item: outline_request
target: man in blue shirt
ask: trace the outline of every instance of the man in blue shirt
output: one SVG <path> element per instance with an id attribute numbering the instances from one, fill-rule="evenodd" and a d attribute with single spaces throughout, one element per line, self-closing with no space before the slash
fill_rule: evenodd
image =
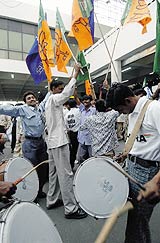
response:
<path id="1" fill-rule="evenodd" d="M 78 133 L 78 140 L 79 144 L 78 153 L 78 159 L 79 163 L 81 163 L 85 161 L 87 159 L 92 156 L 91 143 L 91 141 L 90 132 L 86 129 L 82 131 L 79 130 Z M 96 112 L 96 108 L 91 106 L 91 102 L 92 98 L 91 96 L 85 95 L 84 97 L 83 95 L 82 102 L 84 103 L 80 103 L 79 110 L 80 108 L 81 114 L 81 120 L 80 124 L 83 125 L 87 117 L 94 115 Z"/>
<path id="2" fill-rule="evenodd" d="M 24 105 L 18 106 L 14 106 L 8 105 L 4 106 L 0 106 L 0 114 L 10 115 L 8 116 L 16 117 L 20 116 L 22 121 L 22 125 L 24 133 L 25 139 L 22 145 L 22 148 L 23 156 L 31 161 L 34 166 L 47 159 L 46 145 L 44 140 L 42 136 L 44 131 L 45 124 L 45 120 L 43 114 L 44 114 L 44 110 L 45 104 L 50 94 L 51 93 L 48 93 L 43 101 L 37 107 L 37 100 L 35 94 L 31 91 L 29 91 L 24 94 L 23 99 L 25 103 Z M 38 197 L 41 198 L 46 196 L 44 192 L 42 192 L 42 189 L 46 179 L 46 173 L 45 164 L 43 167 L 43 165 L 37 169 L 37 171 L 39 178 L 39 188 Z"/>

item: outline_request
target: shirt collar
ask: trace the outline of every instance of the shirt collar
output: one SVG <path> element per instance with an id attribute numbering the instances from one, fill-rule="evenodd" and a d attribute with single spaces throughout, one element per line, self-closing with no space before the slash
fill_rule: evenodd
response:
<path id="1" fill-rule="evenodd" d="M 34 110 L 38 110 L 36 105 L 35 107 L 31 106 L 30 106 L 26 104 L 26 106 L 27 106 L 33 111 Z"/>

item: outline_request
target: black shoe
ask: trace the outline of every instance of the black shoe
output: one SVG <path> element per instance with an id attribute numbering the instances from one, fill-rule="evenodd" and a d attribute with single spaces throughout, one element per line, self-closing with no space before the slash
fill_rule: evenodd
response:
<path id="1" fill-rule="evenodd" d="M 65 215 L 65 218 L 70 219 L 80 219 L 84 218 L 88 216 L 86 212 L 84 212 L 80 207 L 76 212 L 68 214 Z"/>
<path id="2" fill-rule="evenodd" d="M 60 207 L 64 205 L 62 200 L 60 199 L 58 199 L 55 204 L 54 204 L 47 206 L 47 208 L 48 210 Z"/>
<path id="3" fill-rule="evenodd" d="M 39 191 L 37 197 L 38 198 L 46 198 L 46 193 L 41 191 Z"/>

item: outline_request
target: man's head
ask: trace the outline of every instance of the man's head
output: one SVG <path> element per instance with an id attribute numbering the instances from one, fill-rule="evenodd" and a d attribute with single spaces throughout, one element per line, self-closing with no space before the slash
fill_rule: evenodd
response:
<path id="1" fill-rule="evenodd" d="M 118 111 L 119 111 L 119 113 L 129 114 L 130 113 L 133 111 L 139 98 L 140 97 L 135 96 L 132 90 L 128 87 L 124 85 L 117 83 L 116 84 L 112 84 L 114 85 L 109 89 L 109 91 L 107 95 L 106 101 L 107 105 L 108 106 Z"/>
<path id="2" fill-rule="evenodd" d="M 96 110 L 99 112 L 105 112 L 106 110 L 106 108 L 105 101 L 102 99 L 98 100 L 97 100 L 95 104 Z"/>
<path id="3" fill-rule="evenodd" d="M 37 104 L 37 100 L 35 95 L 34 92 L 30 91 L 26 91 L 28 92 L 25 92 L 23 96 L 23 100 L 27 105 L 35 107 Z"/>
<path id="4" fill-rule="evenodd" d="M 82 101 L 85 107 L 85 108 L 89 108 L 91 105 L 91 103 L 92 97 L 87 95 L 85 95 L 82 97 Z"/>
<path id="5" fill-rule="evenodd" d="M 50 90 L 51 90 L 53 94 L 57 94 L 62 92 L 64 88 L 64 83 L 62 81 L 58 81 L 52 80 L 52 82 L 50 84 Z"/>
<path id="6" fill-rule="evenodd" d="M 75 99 L 71 98 L 68 100 L 68 104 L 70 108 L 74 108 L 77 107 L 77 104 Z"/>

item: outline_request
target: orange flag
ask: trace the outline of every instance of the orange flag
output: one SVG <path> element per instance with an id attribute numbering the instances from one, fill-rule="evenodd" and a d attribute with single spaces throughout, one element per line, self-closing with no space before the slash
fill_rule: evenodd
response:
<path id="1" fill-rule="evenodd" d="M 55 66 L 54 65 L 53 61 L 54 55 L 51 33 L 47 23 L 41 1 L 40 2 L 39 12 L 38 31 L 38 45 L 39 53 L 43 66 L 45 73 L 47 77 L 48 81 L 52 81 L 52 78 L 51 67 Z"/>
<path id="2" fill-rule="evenodd" d="M 88 95 L 92 95 L 91 85 L 89 81 L 90 80 L 86 80 L 85 82 L 85 86 L 86 94 Z"/>
<path id="3" fill-rule="evenodd" d="M 78 43 L 79 49 L 81 51 L 86 49 L 93 45 L 93 40 L 91 28 L 89 22 L 89 20 L 90 14 L 93 9 L 93 5 L 91 1 L 91 0 L 82 1 L 78 0 L 73 0 L 72 13 L 72 28 L 70 34 L 69 32 L 69 36 L 75 37 Z"/>
<path id="4" fill-rule="evenodd" d="M 142 33 L 143 34 L 147 32 L 147 27 L 146 29 L 147 24 L 151 21 L 151 17 L 149 9 L 147 3 L 146 4 L 145 0 L 132 0 L 131 6 L 128 14 L 124 22 L 124 24 L 130 23 L 133 22 L 137 22 L 141 24 L 143 26 Z"/>
<path id="5" fill-rule="evenodd" d="M 60 14 L 58 9 L 57 7 L 56 17 L 56 21 L 55 38 L 56 42 L 55 44 L 56 62 L 58 71 L 64 72 L 67 73 L 67 71 L 66 66 L 68 62 L 72 56 L 72 54 L 68 45 L 67 41 L 65 37 L 65 28 Z"/>

